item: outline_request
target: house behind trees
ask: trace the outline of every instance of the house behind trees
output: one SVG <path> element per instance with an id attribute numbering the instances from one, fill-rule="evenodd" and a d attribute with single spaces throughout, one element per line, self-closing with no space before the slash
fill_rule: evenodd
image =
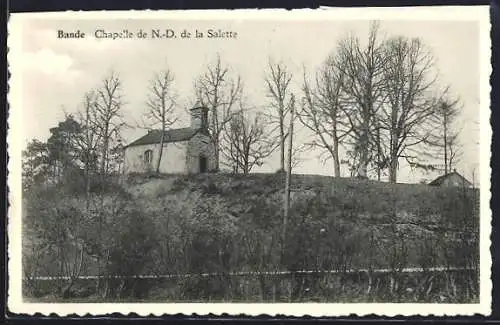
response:
<path id="1" fill-rule="evenodd" d="M 196 107 L 191 110 L 191 126 L 183 128 L 167 130 L 164 134 L 163 144 L 163 148 L 160 148 L 162 130 L 152 130 L 142 137 L 134 141 L 125 147 L 124 152 L 125 161 L 124 169 L 125 173 L 141 173 L 150 172 L 155 170 L 159 153 L 163 150 L 159 169 L 160 173 L 180 173 L 185 174 L 209 172 L 216 170 L 215 154 L 215 150 L 209 136 L 207 124 L 208 122 L 208 109 L 204 107 Z"/>

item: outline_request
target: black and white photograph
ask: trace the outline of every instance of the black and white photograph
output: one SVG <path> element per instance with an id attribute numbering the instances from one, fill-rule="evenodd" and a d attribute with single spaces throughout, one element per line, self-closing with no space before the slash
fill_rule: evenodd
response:
<path id="1" fill-rule="evenodd" d="M 115 312 L 159 315 L 175 313 L 320 316 L 361 315 L 486 315 L 491 312 L 490 197 L 490 29 L 488 6 L 469 7 L 371 8 L 296 10 L 66 12 L 10 15 L 8 43 L 9 82 L 8 153 L 9 309 L 24 313 L 97 315 Z"/>

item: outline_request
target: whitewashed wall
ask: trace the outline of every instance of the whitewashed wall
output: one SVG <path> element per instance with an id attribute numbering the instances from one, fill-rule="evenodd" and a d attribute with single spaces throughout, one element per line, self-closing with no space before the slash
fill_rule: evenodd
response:
<path id="1" fill-rule="evenodd" d="M 126 148 L 125 153 L 125 173 L 154 171 L 155 170 L 159 152 L 159 144 L 150 144 L 146 145 L 134 146 Z M 188 142 L 184 141 L 185 142 L 167 143 L 164 144 L 163 153 L 160 165 L 160 173 L 187 173 L 186 160 L 186 150 Z M 151 166 L 147 166 L 144 162 L 144 155 L 147 150 L 153 150 L 153 154 Z"/>

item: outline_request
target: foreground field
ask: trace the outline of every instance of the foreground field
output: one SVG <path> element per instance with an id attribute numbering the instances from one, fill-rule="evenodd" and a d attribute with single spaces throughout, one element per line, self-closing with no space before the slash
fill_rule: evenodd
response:
<path id="1" fill-rule="evenodd" d="M 307 302 L 330 303 L 388 302 L 471 303 L 478 302 L 478 283 L 477 274 L 472 270 L 442 270 L 438 271 L 404 272 L 399 273 L 379 272 L 356 272 L 339 274 L 305 273 L 246 275 L 232 276 L 226 275 L 159 278 L 114 279 L 121 285 L 128 283 L 139 289 L 134 297 L 126 296 L 118 296 L 108 300 L 95 293 L 95 281 L 91 279 L 80 279 L 75 285 L 76 295 L 65 300 L 52 293 L 41 297 L 28 297 L 28 301 L 35 302 L 141 302 L 145 301 L 170 303 L 175 302 L 245 302 L 249 303 L 262 302 Z M 51 287 L 57 286 L 57 280 L 45 280 L 41 283 L 49 293 Z"/>

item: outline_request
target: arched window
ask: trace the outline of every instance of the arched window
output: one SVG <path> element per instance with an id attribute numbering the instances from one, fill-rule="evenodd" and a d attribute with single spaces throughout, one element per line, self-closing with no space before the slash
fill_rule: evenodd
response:
<path id="1" fill-rule="evenodd" d="M 146 165 L 150 165 L 152 163 L 153 155 L 153 151 L 149 149 L 145 151 L 144 156 L 144 162 Z"/>

